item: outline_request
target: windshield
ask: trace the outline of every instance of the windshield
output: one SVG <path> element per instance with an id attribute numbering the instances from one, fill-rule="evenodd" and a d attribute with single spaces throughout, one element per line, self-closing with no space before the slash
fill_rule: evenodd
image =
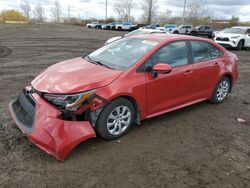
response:
<path id="1" fill-rule="evenodd" d="M 243 28 L 231 28 L 223 30 L 224 33 L 239 34 L 245 34 L 247 29 Z"/>
<path id="2" fill-rule="evenodd" d="M 123 38 L 123 39 L 113 42 L 95 51 L 88 56 L 95 61 L 97 61 L 113 69 L 124 70 L 128 69 L 132 66 L 149 51 L 154 48 L 154 46 L 158 44 L 158 42 L 142 39 L 127 38 Z"/>

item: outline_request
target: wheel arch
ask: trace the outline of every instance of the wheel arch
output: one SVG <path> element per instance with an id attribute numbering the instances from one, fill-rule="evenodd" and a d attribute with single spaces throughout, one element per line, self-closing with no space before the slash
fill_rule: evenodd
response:
<path id="1" fill-rule="evenodd" d="M 241 42 L 242 40 L 243 44 L 243 49 L 245 45 L 245 39 L 243 38 L 239 40 L 238 44 L 237 44 L 238 46 L 239 42 Z"/>
<path id="2" fill-rule="evenodd" d="M 108 102 L 110 102 L 119 98 L 124 98 L 131 102 L 132 103 L 135 110 L 134 124 L 135 123 L 139 125 L 141 124 L 140 111 L 141 111 L 139 106 L 135 98 L 129 95 L 118 95 L 120 96 L 116 96 L 110 99 Z"/>

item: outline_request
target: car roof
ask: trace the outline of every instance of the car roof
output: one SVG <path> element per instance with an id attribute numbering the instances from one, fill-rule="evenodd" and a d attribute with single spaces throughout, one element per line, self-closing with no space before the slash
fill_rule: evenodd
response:
<path id="1" fill-rule="evenodd" d="M 182 40 L 195 40 L 211 42 L 211 39 L 209 39 L 198 37 L 185 35 L 173 34 L 166 34 L 164 33 L 162 34 L 158 33 L 160 34 L 149 35 L 141 34 L 143 35 L 139 35 L 127 36 L 131 38 L 136 38 L 141 39 L 150 40 L 158 42 L 162 43 L 161 42 L 173 41 Z"/>
<path id="2" fill-rule="evenodd" d="M 160 32 L 165 33 L 165 32 L 160 30 L 154 29 L 140 28 L 138 30 L 150 32 Z"/>

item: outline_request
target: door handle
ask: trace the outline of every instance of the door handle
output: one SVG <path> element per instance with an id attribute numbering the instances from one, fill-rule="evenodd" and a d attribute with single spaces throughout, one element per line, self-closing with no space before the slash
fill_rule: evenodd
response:
<path id="1" fill-rule="evenodd" d="M 184 75 L 188 75 L 193 73 L 193 71 L 191 70 L 186 70 L 184 74 Z"/>

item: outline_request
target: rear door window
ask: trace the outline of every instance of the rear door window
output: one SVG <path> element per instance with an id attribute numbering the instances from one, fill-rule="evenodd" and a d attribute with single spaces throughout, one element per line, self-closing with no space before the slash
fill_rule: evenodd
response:
<path id="1" fill-rule="evenodd" d="M 223 54 L 223 52 L 214 46 L 208 43 L 209 42 L 197 41 L 190 41 L 192 52 L 193 59 L 194 63 L 205 61 L 218 58 L 222 56 Z"/>
<path id="2" fill-rule="evenodd" d="M 206 43 L 208 42 L 198 41 L 192 41 L 190 42 L 191 44 L 193 60 L 195 63 L 205 61 L 212 59 L 210 52 L 210 44 Z"/>
<path id="3" fill-rule="evenodd" d="M 210 45 L 210 50 L 212 59 L 215 59 L 221 57 L 223 54 L 223 52 L 222 52 L 217 48 L 212 45 Z"/>

